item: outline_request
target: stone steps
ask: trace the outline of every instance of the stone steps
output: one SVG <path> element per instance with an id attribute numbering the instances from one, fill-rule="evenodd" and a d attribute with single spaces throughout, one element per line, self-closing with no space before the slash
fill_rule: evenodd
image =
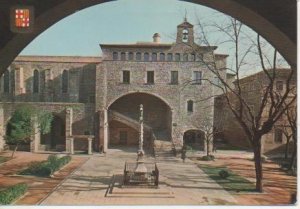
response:
<path id="1" fill-rule="evenodd" d="M 159 188 L 153 188 L 149 187 L 145 188 L 141 187 L 114 187 L 111 192 L 109 192 L 106 196 L 106 197 L 125 198 L 174 198 L 174 194 L 168 188 L 161 186 L 157 187 Z"/>

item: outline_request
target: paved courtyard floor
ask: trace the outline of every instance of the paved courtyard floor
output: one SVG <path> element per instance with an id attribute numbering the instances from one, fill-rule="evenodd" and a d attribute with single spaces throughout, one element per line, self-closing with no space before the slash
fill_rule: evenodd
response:
<path id="1" fill-rule="evenodd" d="M 227 205 L 232 205 L 237 204 L 235 199 L 219 185 L 209 178 L 202 170 L 198 168 L 196 164 L 189 160 L 184 163 L 179 159 L 174 157 L 169 157 L 161 158 L 157 164 L 160 172 L 160 185 L 158 189 L 152 188 L 148 189 L 144 188 L 121 188 L 117 186 L 114 187 L 112 194 L 105 196 L 113 175 L 122 175 L 125 161 L 134 161 L 136 158 L 136 152 L 133 150 L 122 151 L 117 149 L 112 149 L 104 156 L 95 154 L 67 178 L 51 193 L 39 204 L 46 205 L 135 205 Z M 154 161 L 152 157 L 147 157 L 147 161 Z"/>

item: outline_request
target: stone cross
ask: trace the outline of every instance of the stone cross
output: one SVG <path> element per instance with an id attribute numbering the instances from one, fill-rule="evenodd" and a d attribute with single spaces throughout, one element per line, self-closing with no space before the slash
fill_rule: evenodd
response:
<path id="1" fill-rule="evenodd" d="M 143 125 L 143 104 L 140 104 L 140 121 L 139 119 L 140 125 L 140 129 L 139 144 L 139 152 L 140 152 L 144 153 L 143 148 L 143 134 L 144 136 L 143 132 L 144 134 Z"/>

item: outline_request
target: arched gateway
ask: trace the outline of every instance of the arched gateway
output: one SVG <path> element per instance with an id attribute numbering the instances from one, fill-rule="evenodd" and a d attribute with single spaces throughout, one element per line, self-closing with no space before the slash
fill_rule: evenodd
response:
<path id="1" fill-rule="evenodd" d="M 129 146 L 138 144 L 139 136 L 139 105 L 143 103 L 144 109 L 144 147 L 146 149 L 151 147 L 154 139 L 167 141 L 171 141 L 172 123 L 172 114 L 171 107 L 166 102 L 150 93 L 130 93 L 122 96 L 115 100 L 107 109 L 107 121 L 103 121 L 102 123 L 107 124 L 101 131 L 107 134 L 103 135 L 103 141 L 108 147 L 119 146 Z"/>

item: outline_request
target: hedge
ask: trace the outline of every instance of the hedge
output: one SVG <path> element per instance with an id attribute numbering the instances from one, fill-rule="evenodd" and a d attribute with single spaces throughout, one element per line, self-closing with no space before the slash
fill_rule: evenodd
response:
<path id="1" fill-rule="evenodd" d="M 9 187 L 4 190 L 0 191 L 0 204 L 2 205 L 6 205 L 11 203 L 15 200 L 23 195 L 24 195 L 28 188 L 27 184 L 23 183 L 22 183 Z"/>
<path id="2" fill-rule="evenodd" d="M 47 160 L 48 161 L 36 162 L 32 162 L 27 169 L 24 170 L 19 173 L 22 175 L 32 175 L 39 176 L 43 177 L 52 175 L 54 172 L 58 170 L 65 165 L 70 162 L 71 158 L 70 156 L 66 156 L 59 158 L 58 159 L 57 155 L 50 155 Z"/>

